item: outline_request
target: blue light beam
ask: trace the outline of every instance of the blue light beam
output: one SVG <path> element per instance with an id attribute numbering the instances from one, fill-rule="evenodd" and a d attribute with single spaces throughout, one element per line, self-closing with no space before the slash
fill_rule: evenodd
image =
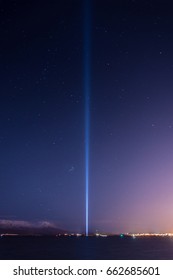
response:
<path id="1" fill-rule="evenodd" d="M 84 86 L 85 106 L 85 212 L 85 221 L 86 233 L 85 231 L 86 236 L 88 236 L 89 228 L 89 162 L 90 142 L 90 92 L 91 94 L 90 87 L 90 15 L 89 0 L 84 0 Z"/>

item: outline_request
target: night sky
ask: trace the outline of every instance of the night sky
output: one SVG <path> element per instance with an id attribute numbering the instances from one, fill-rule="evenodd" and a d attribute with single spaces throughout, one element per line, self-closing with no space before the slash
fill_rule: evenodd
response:
<path id="1" fill-rule="evenodd" d="M 92 0 L 86 15 L 84 0 L 39 1 L 5 0 L 0 2 L 0 159 L 0 224 L 10 223 L 16 225 L 26 225 L 41 224 L 77 232 L 85 232 L 85 180 L 86 170 L 85 153 L 86 145 L 89 145 L 89 230 L 113 233 L 126 232 L 173 232 L 173 2 L 166 0 Z M 89 139 L 86 139 L 86 81 L 90 90 L 89 109 Z M 87 23 L 89 44 L 86 40 L 86 27 Z M 89 78 L 86 78 L 86 64 L 87 62 Z M 90 53 L 86 62 L 86 50 Z"/>

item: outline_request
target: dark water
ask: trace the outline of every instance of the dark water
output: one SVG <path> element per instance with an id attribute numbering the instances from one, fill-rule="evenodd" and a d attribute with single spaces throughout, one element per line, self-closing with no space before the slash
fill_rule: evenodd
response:
<path id="1" fill-rule="evenodd" d="M 167 237 L 148 237 L 142 238 L 142 237 L 134 239 L 130 237 L 109 237 L 105 238 L 99 237 L 49 237 L 10 237 L 4 236 L 0 238 L 0 260 L 14 259 L 53 260 L 61 259 L 62 260 L 80 260 L 85 259 L 92 260 L 107 260 L 105 259 L 114 260 L 123 260 L 138 259 L 144 260 L 161 259 L 159 260 L 169 259 L 173 260 L 173 238 Z"/>

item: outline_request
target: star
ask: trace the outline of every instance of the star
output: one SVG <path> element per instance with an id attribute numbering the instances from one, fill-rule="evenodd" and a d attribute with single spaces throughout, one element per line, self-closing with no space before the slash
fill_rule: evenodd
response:
<path id="1" fill-rule="evenodd" d="M 71 173 L 74 172 L 75 168 L 74 166 L 71 166 L 68 171 L 69 172 Z"/>

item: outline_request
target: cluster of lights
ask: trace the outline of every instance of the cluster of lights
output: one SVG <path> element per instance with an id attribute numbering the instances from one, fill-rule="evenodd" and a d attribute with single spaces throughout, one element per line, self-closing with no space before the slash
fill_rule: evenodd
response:
<path id="1" fill-rule="evenodd" d="M 134 234 L 129 233 L 126 235 L 134 237 L 165 237 L 170 236 L 168 237 L 173 237 L 173 233 L 132 233 Z"/>
<path id="2" fill-rule="evenodd" d="M 56 237 L 60 237 L 64 236 L 67 237 L 74 236 L 79 237 L 83 235 L 80 233 L 66 233 L 64 234 L 57 234 Z"/>
<path id="3" fill-rule="evenodd" d="M 4 234 L 0 234 L 0 237 L 7 236 L 18 236 L 19 234 L 5 233 Z"/>
<path id="4" fill-rule="evenodd" d="M 140 237 L 173 237 L 173 233 L 127 233 L 123 234 L 118 235 L 122 238 L 126 236 L 133 237 L 133 238 Z M 65 233 L 63 234 L 57 234 L 56 237 L 72 237 L 70 236 L 78 237 L 85 236 L 85 234 L 79 233 Z M 114 235 L 113 234 L 109 235 L 100 233 L 97 232 L 96 234 L 92 234 L 89 236 L 104 237 L 113 236 L 117 236 L 116 234 Z M 20 234 L 2 233 L 4 234 L 0 234 L 0 237 L 7 236 L 20 236 Z"/>
<path id="5" fill-rule="evenodd" d="M 98 237 L 107 237 L 107 235 L 106 234 L 96 233 L 95 236 Z"/>

